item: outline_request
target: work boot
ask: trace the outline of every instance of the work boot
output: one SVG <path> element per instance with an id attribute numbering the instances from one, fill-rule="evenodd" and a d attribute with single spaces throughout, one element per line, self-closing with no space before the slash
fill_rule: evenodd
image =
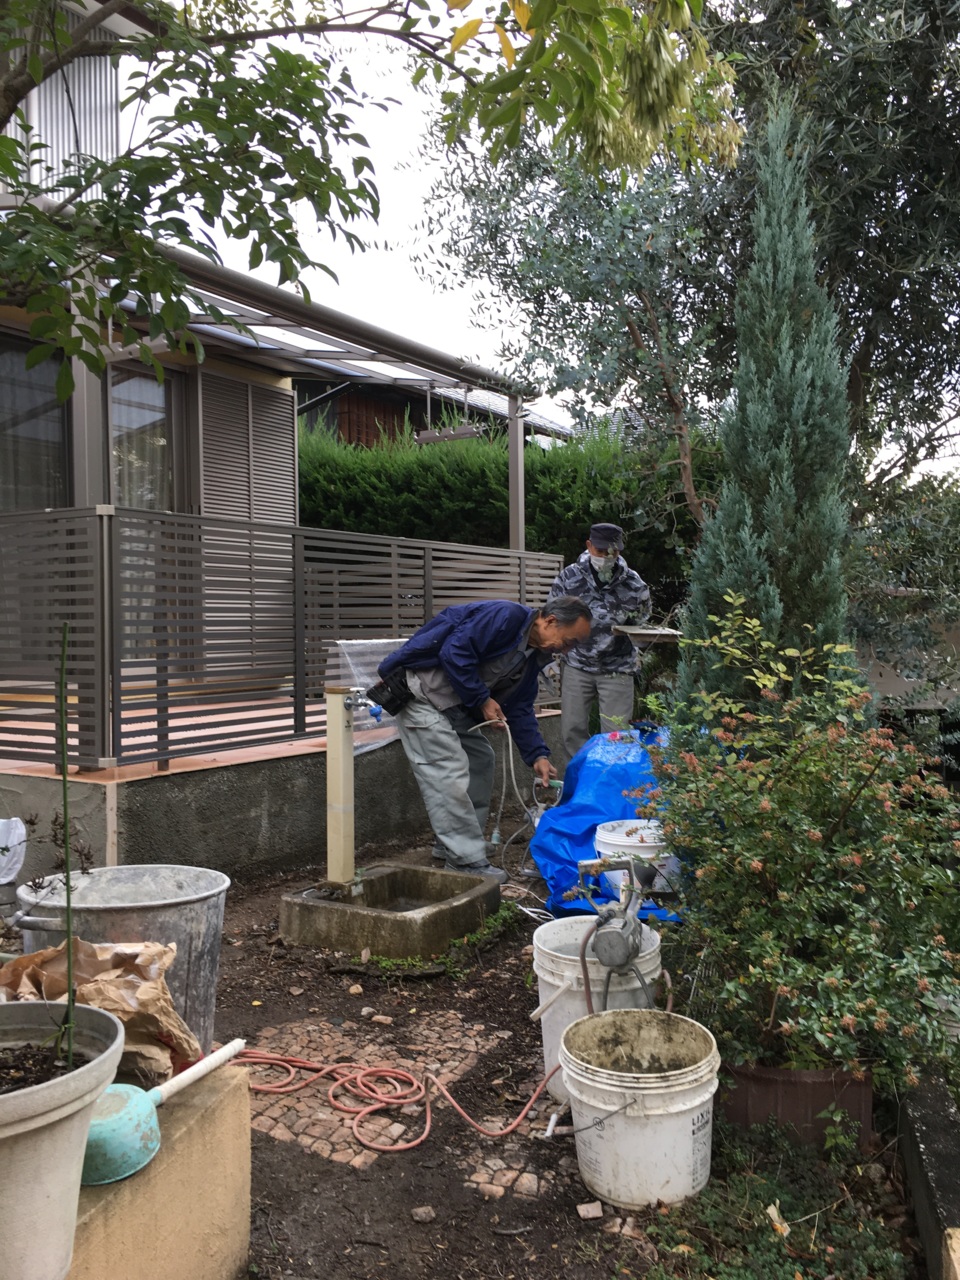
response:
<path id="1" fill-rule="evenodd" d="M 435 841 L 431 853 L 431 857 L 436 861 L 445 863 L 448 857 L 448 852 L 445 846 L 439 841 Z M 485 841 L 485 848 L 488 858 L 496 851 L 499 846 L 490 841 Z"/>
<path id="2" fill-rule="evenodd" d="M 508 872 L 501 868 L 496 867 L 488 863 L 483 863 L 463 865 L 455 865 L 447 861 L 445 865 L 445 869 L 473 875 L 478 875 L 495 879 L 501 885 L 507 882 L 509 878 Z"/>

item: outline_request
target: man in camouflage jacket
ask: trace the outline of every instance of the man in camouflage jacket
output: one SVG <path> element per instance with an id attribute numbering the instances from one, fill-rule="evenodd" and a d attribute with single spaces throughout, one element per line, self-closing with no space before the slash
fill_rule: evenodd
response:
<path id="1" fill-rule="evenodd" d="M 624 545 L 623 529 L 613 524 L 601 523 L 591 526 L 584 553 L 559 573 L 551 588 L 550 597 L 575 595 L 588 604 L 594 619 L 589 639 L 564 654 L 561 685 L 562 735 L 565 748 L 572 757 L 590 737 L 590 715 L 593 704 L 598 702 L 601 732 L 627 728 L 633 717 L 634 679 L 637 658 L 635 646 L 628 636 L 612 632 L 615 625 L 641 625 L 650 617 L 651 601 L 648 586 L 620 555 Z"/>

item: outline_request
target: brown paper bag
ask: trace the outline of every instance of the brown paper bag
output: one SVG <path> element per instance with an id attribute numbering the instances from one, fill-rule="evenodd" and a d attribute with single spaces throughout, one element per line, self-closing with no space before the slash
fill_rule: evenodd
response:
<path id="1" fill-rule="evenodd" d="M 73 960 L 76 1001 L 112 1012 L 125 1026 L 125 1047 L 117 1073 L 151 1088 L 203 1056 L 198 1042 L 175 1009 L 163 975 L 176 957 L 176 946 L 150 942 L 122 944 L 104 943 L 96 944 L 74 939 Z M 66 942 L 57 947 L 14 958 L 0 968 L 0 1000 L 65 1001 L 67 989 L 67 965 Z"/>

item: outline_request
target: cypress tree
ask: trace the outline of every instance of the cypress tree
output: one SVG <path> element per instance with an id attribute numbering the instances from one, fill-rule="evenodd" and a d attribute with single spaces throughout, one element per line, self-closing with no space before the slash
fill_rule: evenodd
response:
<path id="1" fill-rule="evenodd" d="M 692 566 L 691 590 L 683 625 L 688 638 L 706 638 L 716 630 L 708 617 L 726 612 L 725 594 L 745 596 L 744 613 L 762 621 L 764 636 L 783 648 L 840 642 L 847 614 L 840 555 L 847 528 L 847 513 L 840 493 L 849 449 L 846 377 L 837 344 L 835 319 L 830 300 L 816 281 L 813 233 L 805 194 L 806 164 L 792 108 L 781 100 L 771 106 L 760 145 L 753 263 L 738 292 L 736 315 L 739 354 L 732 401 L 721 427 L 728 471 L 716 513 L 706 526 Z M 696 687 L 741 693 L 736 676 L 725 667 L 714 671 L 708 651 L 685 648 L 679 671 L 678 694 L 683 699 Z"/>

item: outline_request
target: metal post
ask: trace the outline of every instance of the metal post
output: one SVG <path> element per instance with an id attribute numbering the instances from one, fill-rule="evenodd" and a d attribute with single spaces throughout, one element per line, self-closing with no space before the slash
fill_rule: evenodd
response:
<path id="1" fill-rule="evenodd" d="M 508 399 L 509 515 L 509 545 L 512 551 L 525 551 L 525 503 L 524 480 L 524 440 L 523 423 L 520 413 L 520 398 L 511 394 Z"/>
<path id="2" fill-rule="evenodd" d="M 349 702 L 350 688 L 328 686 L 325 691 L 327 724 L 326 755 L 327 785 L 327 878 L 332 884 L 350 884 L 355 878 L 355 827 L 353 739 L 353 709 Z"/>
<path id="3" fill-rule="evenodd" d="M 294 646 L 293 662 L 294 674 L 294 734 L 306 733 L 306 571 L 305 540 L 302 531 L 294 529 L 292 539 L 293 558 Z"/>

